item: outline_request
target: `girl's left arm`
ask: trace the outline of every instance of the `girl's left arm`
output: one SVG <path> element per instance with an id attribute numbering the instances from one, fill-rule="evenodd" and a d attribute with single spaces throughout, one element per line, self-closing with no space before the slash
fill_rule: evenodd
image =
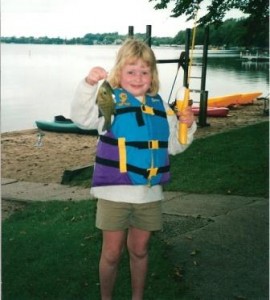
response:
<path id="1" fill-rule="evenodd" d="M 179 122 L 176 115 L 171 109 L 168 104 L 164 103 L 164 104 L 166 111 L 170 111 L 171 112 L 167 117 L 169 125 L 170 130 L 169 143 L 168 148 L 169 154 L 174 155 L 175 155 L 184 151 L 190 146 L 193 141 L 194 137 L 194 133 L 195 133 L 197 129 L 197 125 L 195 121 L 194 120 L 192 124 L 188 129 L 187 144 L 184 145 L 179 143 L 178 138 L 178 134 Z"/>

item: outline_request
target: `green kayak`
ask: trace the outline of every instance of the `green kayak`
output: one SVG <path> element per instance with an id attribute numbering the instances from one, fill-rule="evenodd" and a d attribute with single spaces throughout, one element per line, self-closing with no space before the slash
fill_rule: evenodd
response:
<path id="1" fill-rule="evenodd" d="M 61 116 L 56 116 L 54 121 L 50 121 L 40 120 L 36 121 L 37 126 L 40 130 L 56 132 L 69 133 L 87 134 L 90 135 L 98 135 L 98 133 L 96 129 L 88 130 L 79 128 L 79 127 L 74 124 L 71 120 Z"/>

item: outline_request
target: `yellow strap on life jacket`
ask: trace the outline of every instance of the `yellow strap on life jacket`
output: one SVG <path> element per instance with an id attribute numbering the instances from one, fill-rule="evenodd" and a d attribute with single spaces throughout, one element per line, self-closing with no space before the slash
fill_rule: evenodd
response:
<path id="1" fill-rule="evenodd" d="M 156 176 L 158 171 L 158 168 L 151 168 L 147 169 L 149 172 L 148 180 L 149 179 L 151 179 L 151 177 Z"/>
<path id="2" fill-rule="evenodd" d="M 118 142 L 119 158 L 119 165 L 120 173 L 126 173 L 127 171 L 127 166 L 126 153 L 126 149 L 125 138 L 118 138 Z"/>

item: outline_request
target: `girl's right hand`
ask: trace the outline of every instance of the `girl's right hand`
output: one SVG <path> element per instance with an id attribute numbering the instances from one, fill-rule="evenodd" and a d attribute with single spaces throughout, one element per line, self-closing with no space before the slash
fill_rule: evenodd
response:
<path id="1" fill-rule="evenodd" d="M 107 72 L 104 68 L 97 66 L 98 67 L 93 67 L 89 72 L 88 76 L 85 79 L 85 80 L 88 84 L 93 85 L 97 84 L 100 80 L 107 78 L 108 73 Z"/>

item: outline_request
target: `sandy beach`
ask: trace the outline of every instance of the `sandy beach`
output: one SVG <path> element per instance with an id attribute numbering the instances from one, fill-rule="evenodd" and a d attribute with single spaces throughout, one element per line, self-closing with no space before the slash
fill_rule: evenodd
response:
<path id="1" fill-rule="evenodd" d="M 69 168 L 87 165 L 93 163 L 96 149 L 97 137 L 93 136 L 77 134 L 68 134 L 48 132 L 44 132 L 41 146 L 36 145 L 38 138 L 38 129 L 3 133 L 1 139 L 2 178 L 8 178 L 26 181 L 48 183 L 60 183 L 64 170 Z M 194 138 L 200 138 L 248 125 L 268 120 L 268 117 L 263 114 L 263 100 L 256 100 L 252 105 L 240 106 L 230 109 L 228 117 L 222 118 L 207 118 L 207 122 L 210 126 L 198 128 Z"/>

